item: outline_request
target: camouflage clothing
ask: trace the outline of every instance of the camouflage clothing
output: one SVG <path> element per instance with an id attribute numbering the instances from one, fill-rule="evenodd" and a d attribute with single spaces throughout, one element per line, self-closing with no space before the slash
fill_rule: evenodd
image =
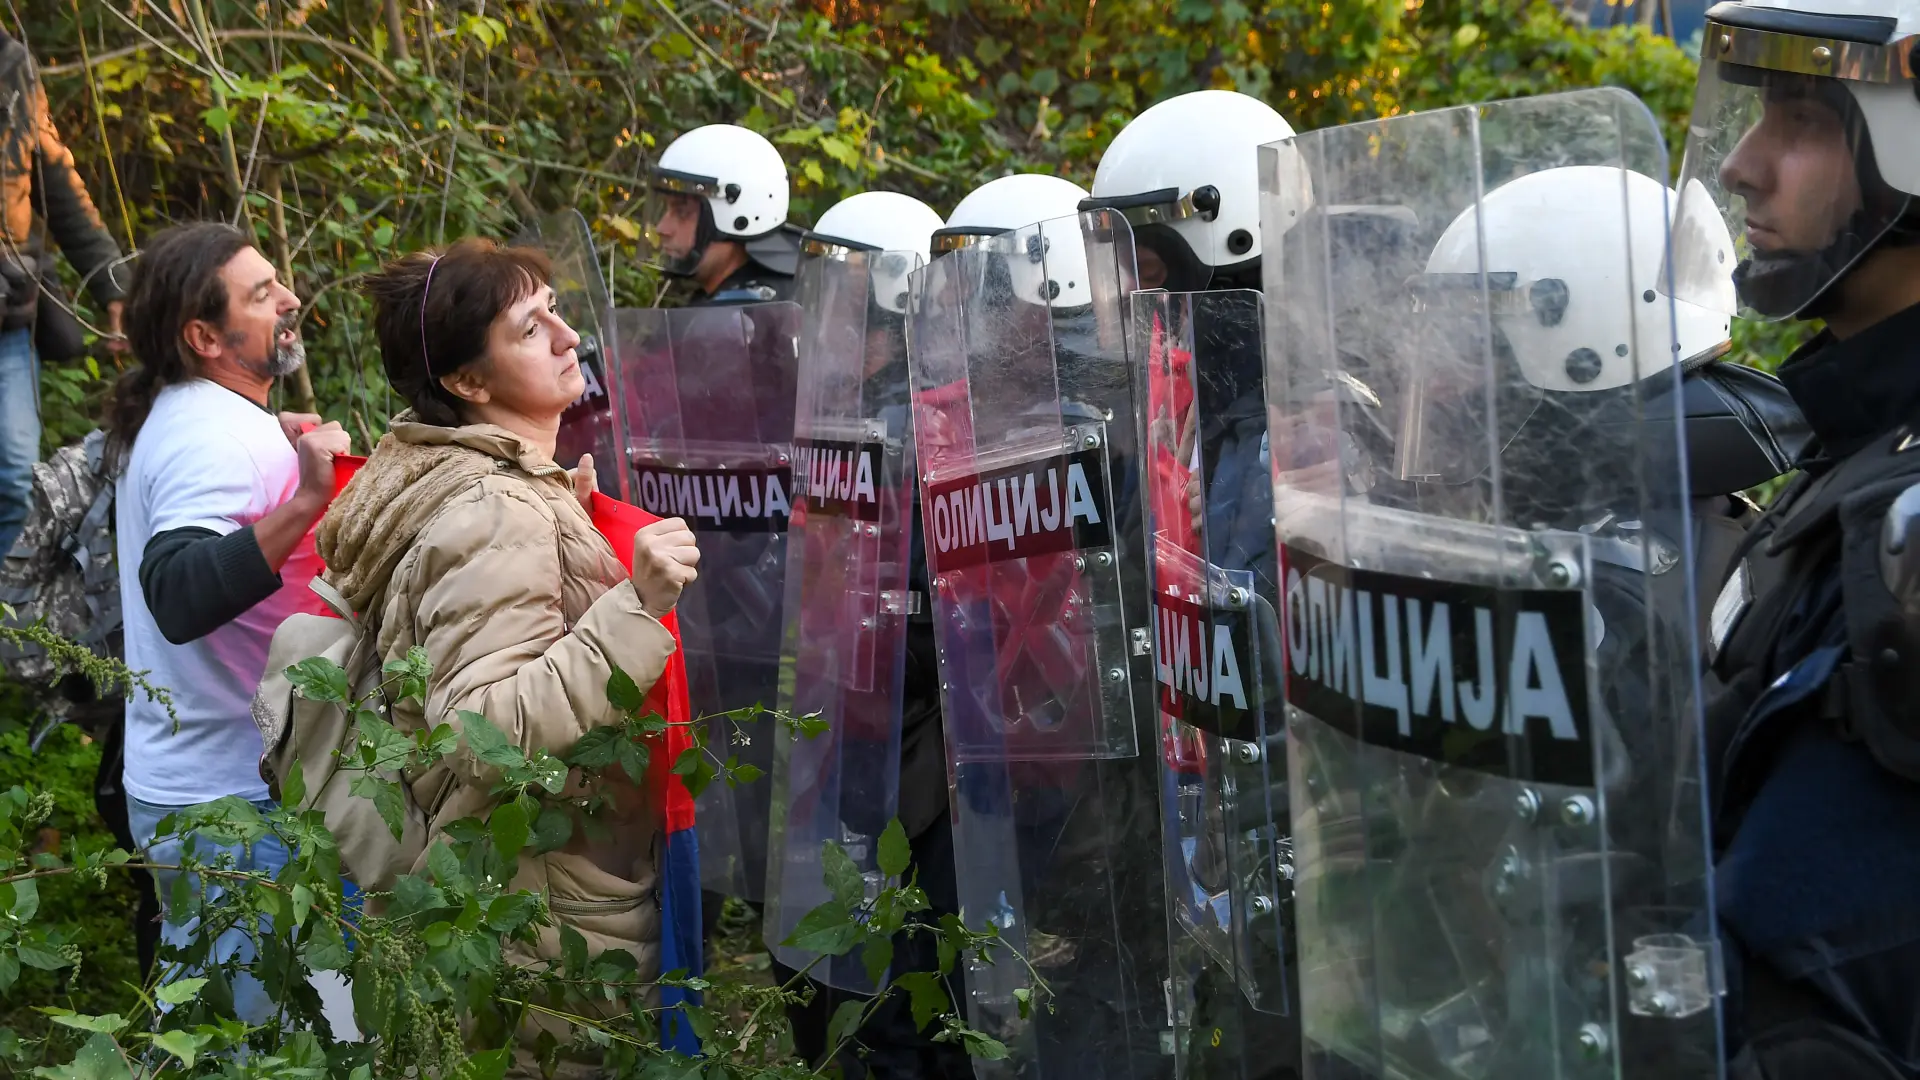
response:
<path id="1" fill-rule="evenodd" d="M 15 545 L 0 564 L 0 600 L 15 610 L 8 626 L 28 626 L 44 620 L 48 630 L 102 653 L 117 653 L 117 633 L 121 624 L 113 512 L 113 483 L 102 467 L 103 433 L 95 430 L 79 443 L 62 448 L 50 460 L 33 466 L 32 500 L 25 526 Z M 47 656 L 39 648 L 0 642 L 0 662 L 11 677 L 30 686 L 51 689 L 55 672 Z"/>

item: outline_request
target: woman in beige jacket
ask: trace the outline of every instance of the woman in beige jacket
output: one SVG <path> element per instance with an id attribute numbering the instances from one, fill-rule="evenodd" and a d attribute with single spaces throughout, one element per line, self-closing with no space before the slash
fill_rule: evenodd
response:
<path id="1" fill-rule="evenodd" d="M 575 350 L 581 338 L 557 314 L 547 259 L 536 251 L 465 239 L 438 255 L 416 252 L 385 266 L 367 285 L 388 381 L 410 404 L 318 527 L 318 543 L 331 583 L 374 625 L 383 662 L 423 645 L 433 666 L 426 707 L 395 708 L 394 722 L 405 731 L 453 720 L 456 709 L 482 713 L 524 750 L 566 754 L 587 731 L 619 720 L 605 690 L 616 665 L 645 690 L 661 676 L 675 644 L 660 621 L 695 575 L 698 554 L 693 535 L 680 519 L 661 521 L 635 536 L 631 577 L 583 508 L 593 482 L 590 458 L 571 473 L 552 460 L 561 414 L 586 388 Z M 621 948 L 634 954 L 643 980 L 657 976 L 661 928 L 656 886 L 664 837 L 661 793 L 633 789 L 620 772 L 609 772 L 596 781 L 612 805 L 597 814 L 606 829 L 575 828 L 569 844 L 541 856 L 523 853 L 513 885 L 545 894 L 555 921 L 583 933 L 592 952 Z M 463 740 L 457 752 L 409 785 L 436 838 L 448 822 L 489 812 L 496 773 L 473 756 Z M 558 928 L 547 927 L 537 950 L 541 960 L 559 957 Z"/>

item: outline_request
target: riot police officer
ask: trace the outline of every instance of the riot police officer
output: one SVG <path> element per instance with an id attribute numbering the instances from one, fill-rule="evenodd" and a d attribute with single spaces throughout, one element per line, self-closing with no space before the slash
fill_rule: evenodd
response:
<path id="1" fill-rule="evenodd" d="M 739 125 L 717 124 L 698 127 L 676 138 L 661 154 L 650 178 L 652 189 L 646 214 L 655 260 L 669 276 L 691 280 L 696 290 L 693 304 L 755 303 L 790 299 L 798 251 L 798 230 L 787 223 L 790 193 L 787 170 L 777 149 L 763 136 Z"/>
<path id="2" fill-rule="evenodd" d="M 1714 203 L 1676 227 L 1672 270 L 1676 289 L 1688 289 L 1714 268 L 1734 263 L 1738 302 L 1748 317 L 1825 322 L 1824 329 L 1794 353 L 1778 373 L 1814 430 L 1797 478 L 1752 531 L 1710 609 L 1713 695 L 1706 711 L 1720 920 L 1727 948 L 1731 1076 L 1913 1077 L 1920 1074 L 1920 871 L 1912 827 L 1920 822 L 1920 666 L 1919 544 L 1913 534 L 1920 476 L 1920 175 L 1920 8 L 1909 1 L 1748 0 L 1711 8 L 1682 179 L 1711 191 Z M 1738 240 L 1724 245 L 1706 218 L 1722 214 Z"/>
<path id="3" fill-rule="evenodd" d="M 993 930 L 1016 956 L 965 964 L 969 1022 L 1008 1047 L 1004 1059 L 975 1062 L 979 1077 L 1160 1076 L 1172 1071 L 1164 999 L 1166 929 L 1154 744 L 1135 403 L 1125 333 L 1125 298 L 1138 283 L 1132 231 L 1115 211 L 1075 212 L 1080 192 L 1038 177 L 1008 177 L 970 196 L 939 239 L 943 252 L 915 279 L 908 327 L 923 513 L 941 680 L 959 897 L 968 926 Z"/>
<path id="4" fill-rule="evenodd" d="M 909 871 L 931 904 L 930 920 L 958 911 L 941 739 L 940 700 L 915 491 L 912 420 L 905 338 L 909 275 L 926 263 L 940 216 L 919 199 L 876 190 L 853 195 L 829 208 L 804 238 L 797 293 L 803 309 L 794 447 L 793 523 L 789 542 L 781 707 L 792 714 L 819 713 L 830 726 L 820 737 L 783 743 L 773 769 L 774 822 L 768 846 L 766 939 L 783 982 L 804 968 L 816 989 L 810 1003 L 790 1009 L 797 1049 L 812 1065 L 825 1065 L 829 1022 L 841 1003 L 873 995 L 887 983 L 870 977 L 863 954 L 827 958 L 784 944 L 808 912 L 827 900 L 822 844 L 835 842 L 877 889 L 881 878 L 876 843 L 891 819 L 899 819 L 913 856 Z M 964 1050 L 917 1029 L 905 992 L 893 991 L 835 1060 L 846 1077 L 964 1079 L 970 1070 Z M 938 945 L 923 932 L 898 935 L 890 971 L 937 971 Z"/>
<path id="5" fill-rule="evenodd" d="M 1283 732 L 1278 694 L 1262 692 L 1279 670 L 1278 593 L 1263 379 L 1259 147 L 1293 136 L 1290 125 L 1265 102 L 1237 92 L 1212 90 L 1179 95 L 1150 107 L 1123 129 L 1103 154 L 1087 206 L 1112 209 L 1133 223 L 1143 290 L 1133 296 L 1133 348 L 1148 411 L 1145 473 L 1155 608 L 1164 857 L 1169 894 L 1170 980 L 1179 1075 L 1196 1077 L 1288 1077 L 1300 1074 L 1297 999 L 1288 976 L 1292 938 Z M 1231 711 L 1220 708 L 1222 679 L 1181 678 L 1175 657 L 1189 655 L 1187 636 L 1204 624 L 1210 654 L 1224 641 L 1236 658 L 1232 669 L 1253 697 Z M 1210 603 L 1222 593 L 1235 599 L 1225 606 Z"/>

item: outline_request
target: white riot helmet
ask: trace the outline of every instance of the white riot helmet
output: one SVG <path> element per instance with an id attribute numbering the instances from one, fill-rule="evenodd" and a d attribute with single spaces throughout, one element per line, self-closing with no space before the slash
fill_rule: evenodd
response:
<path id="1" fill-rule="evenodd" d="M 875 253 L 872 263 L 872 302 L 895 315 L 906 311 L 909 275 L 929 261 L 934 232 L 944 226 L 938 212 L 916 198 L 895 192 L 870 191 L 848 197 L 827 210 L 803 240 L 805 253 L 817 256 L 848 250 Z"/>
<path id="2" fill-rule="evenodd" d="M 1710 290 L 1723 262 L 1736 263 L 1737 297 L 1748 314 L 1763 318 L 1819 318 L 1827 309 L 1831 287 L 1878 245 L 1920 243 L 1920 23 L 1920 0 L 1740 0 L 1716 4 L 1707 14 L 1699 79 L 1682 170 L 1683 186 L 1699 183 L 1711 194 L 1710 202 L 1686 209 L 1715 209 L 1738 240 L 1731 251 L 1715 248 L 1716 231 L 1685 220 L 1676 227 L 1672 274 L 1677 292 L 1687 296 L 1698 283 Z M 1804 167 L 1790 172 L 1776 165 L 1789 150 Z"/>
<path id="3" fill-rule="evenodd" d="M 1092 301 L 1085 239 L 1077 221 L 1080 206 L 1089 193 L 1070 181 L 1046 174 L 1018 174 L 992 180 L 964 198 L 935 237 L 935 251 L 943 254 L 993 237 L 1011 235 L 997 245 L 1003 256 L 998 262 L 1007 274 L 1006 286 L 1017 300 L 1064 309 L 1084 306 Z"/>
<path id="4" fill-rule="evenodd" d="M 935 233 L 934 250 L 938 252 L 950 251 L 1031 223 L 1076 215 L 1082 201 L 1090 194 L 1074 182 L 1050 174 L 1028 173 L 999 177 L 977 188 L 962 199 L 949 216 L 944 227 Z"/>
<path id="5" fill-rule="evenodd" d="M 1428 304 L 1450 295 L 1476 305 L 1484 286 L 1493 324 L 1505 340 L 1522 375 L 1535 389 L 1560 393 L 1611 391 L 1665 371 L 1677 362 L 1689 368 L 1722 355 L 1730 345 L 1730 308 L 1734 290 L 1731 264 L 1724 267 L 1707 303 L 1673 297 L 1675 343 L 1668 335 L 1668 289 L 1663 274 L 1669 224 L 1680 197 L 1649 176 L 1611 166 L 1569 166 L 1524 175 L 1486 194 L 1480 205 L 1459 215 L 1442 234 L 1415 289 Z M 1690 188 L 1683 206 L 1710 198 L 1697 184 Z M 1731 239 L 1722 225 L 1720 243 L 1730 249 Z M 1634 318 L 1624 317 L 1631 301 Z"/>
<path id="6" fill-rule="evenodd" d="M 664 269 L 675 275 L 690 275 L 714 239 L 744 241 L 764 236 L 779 228 L 788 218 L 790 192 L 786 167 L 777 149 L 764 136 L 741 126 L 721 124 L 698 127 L 676 138 L 661 154 L 651 176 L 652 195 L 647 211 L 648 239 Z"/>
<path id="7" fill-rule="evenodd" d="M 1124 127 L 1102 156 L 1086 208 L 1108 208 L 1121 212 L 1133 226 L 1137 245 L 1154 251 L 1168 267 L 1167 288 L 1199 290 L 1222 276 L 1253 270 L 1262 251 L 1259 147 L 1291 138 L 1295 131 L 1273 108 L 1256 98 L 1233 91 L 1204 90 L 1177 96 L 1152 106 Z M 1286 220 L 1296 220 L 1312 203 L 1306 172 L 1293 146 L 1282 147 L 1283 170 L 1298 175 L 1297 202 Z"/>

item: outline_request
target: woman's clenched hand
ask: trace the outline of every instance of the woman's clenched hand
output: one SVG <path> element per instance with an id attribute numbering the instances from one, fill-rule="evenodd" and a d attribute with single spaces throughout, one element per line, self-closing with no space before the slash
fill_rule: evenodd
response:
<path id="1" fill-rule="evenodd" d="M 700 555 L 693 532 L 681 518 L 668 518 L 650 524 L 637 531 L 634 538 L 632 581 L 644 609 L 656 618 L 664 617 L 674 606 L 684 588 L 695 580 Z"/>

